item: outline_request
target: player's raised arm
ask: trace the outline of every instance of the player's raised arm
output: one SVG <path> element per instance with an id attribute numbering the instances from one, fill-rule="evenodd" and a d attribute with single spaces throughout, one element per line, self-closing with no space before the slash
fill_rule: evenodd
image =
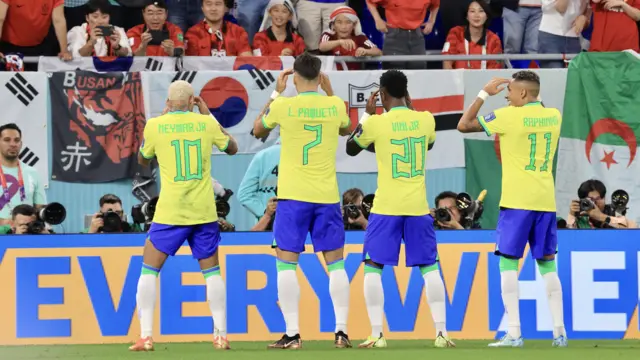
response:
<path id="1" fill-rule="evenodd" d="M 272 111 L 271 106 L 281 94 L 285 91 L 287 82 L 289 75 L 293 74 L 293 69 L 288 69 L 281 72 L 276 83 L 276 87 L 269 100 L 255 120 L 253 128 L 253 135 L 259 139 L 266 137 L 273 128 L 278 124 L 276 116 Z"/>
<path id="2" fill-rule="evenodd" d="M 374 125 L 370 122 L 365 125 L 368 118 L 376 113 L 376 107 L 379 91 L 375 91 L 370 96 L 367 102 L 366 109 L 361 118 L 359 123 L 347 141 L 346 148 L 347 155 L 356 156 L 364 149 L 375 152 L 373 133 L 373 129 Z"/>
<path id="3" fill-rule="evenodd" d="M 505 87 L 504 85 L 509 84 L 511 80 L 502 78 L 494 78 L 481 90 L 478 96 L 470 106 L 463 114 L 457 126 L 458 131 L 464 133 L 481 132 L 485 130 L 478 119 L 478 114 L 481 107 L 489 96 L 493 96 L 501 92 Z"/>
<path id="4" fill-rule="evenodd" d="M 339 131 L 339 136 L 346 136 L 351 134 L 350 125 L 350 119 L 346 110 L 346 105 L 341 110 L 343 116 L 341 125 Z M 330 81 L 329 76 L 324 73 L 320 73 L 319 78 L 320 76 L 320 85 L 321 89 L 325 92 L 327 96 L 334 96 L 334 92 Z M 341 99 L 339 103 L 344 104 Z"/>
<path id="5" fill-rule="evenodd" d="M 237 153 L 238 149 L 238 144 L 234 137 L 229 134 L 222 126 L 217 120 L 213 114 L 212 115 L 208 107 L 208 106 L 202 98 L 198 96 L 194 96 L 194 106 L 197 106 L 200 114 L 204 115 L 208 115 L 219 125 L 220 131 L 214 128 L 214 144 L 222 151 L 223 151 L 229 155 L 233 155 Z"/>
<path id="6" fill-rule="evenodd" d="M 153 144 L 153 137 L 152 132 L 153 130 L 151 126 L 146 126 L 150 124 L 148 121 L 144 129 L 143 140 L 140 149 L 138 153 L 138 163 L 144 167 L 148 167 L 150 163 L 155 156 L 155 148 Z"/>

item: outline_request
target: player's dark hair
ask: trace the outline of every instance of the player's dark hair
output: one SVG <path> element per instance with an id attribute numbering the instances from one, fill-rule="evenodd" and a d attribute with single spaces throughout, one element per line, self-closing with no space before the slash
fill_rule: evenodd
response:
<path id="1" fill-rule="evenodd" d="M 436 207 L 439 207 L 439 202 L 444 199 L 449 198 L 456 200 L 458 195 L 457 193 L 450 191 L 444 191 L 439 194 L 436 197 L 434 201 Z"/>
<path id="2" fill-rule="evenodd" d="M 488 2 L 483 0 L 472 0 L 468 1 L 467 6 L 463 8 L 464 10 L 463 18 L 465 19 L 465 22 L 468 26 L 469 24 L 467 17 L 469 7 L 474 3 L 476 3 L 482 8 L 485 13 L 487 17 L 487 18 L 483 26 L 486 30 L 488 28 L 491 23 L 492 17 L 492 11 L 490 7 Z"/>
<path id="3" fill-rule="evenodd" d="M 89 15 L 98 11 L 99 11 L 104 14 L 108 14 L 111 15 L 111 5 L 108 0 L 89 0 L 89 1 L 85 6 L 85 15 Z"/>
<path id="4" fill-rule="evenodd" d="M 381 76 L 380 81 L 380 85 L 381 89 L 385 89 L 387 94 L 396 99 L 400 99 L 406 96 L 407 92 L 408 82 L 406 75 L 402 72 L 398 70 L 388 70 Z"/>
<path id="5" fill-rule="evenodd" d="M 595 179 L 591 179 L 586 181 L 581 184 L 578 190 L 578 197 L 581 199 L 586 198 L 590 192 L 595 191 L 599 193 L 601 198 L 604 198 L 606 195 L 606 188 L 603 182 Z"/>
<path id="6" fill-rule="evenodd" d="M 147 9 L 149 6 L 153 6 L 152 5 L 165 10 L 168 10 L 168 6 L 167 5 L 166 0 L 146 0 L 144 4 L 142 9 L 143 11 Z"/>
<path id="7" fill-rule="evenodd" d="M 294 62 L 293 68 L 296 73 L 302 77 L 307 80 L 314 80 L 318 78 L 322 66 L 322 62 L 318 57 L 314 56 L 309 53 L 305 51 L 304 53 L 296 58 Z"/>
<path id="8" fill-rule="evenodd" d="M 0 126 L 0 136 L 1 136 L 3 131 L 8 130 L 15 130 L 19 133 L 20 137 L 22 137 L 22 133 L 20 128 L 14 123 L 10 123 Z"/>
<path id="9" fill-rule="evenodd" d="M 113 194 L 106 194 L 100 198 L 99 203 L 100 207 L 101 207 L 106 204 L 119 204 L 123 205 L 121 199 L 117 196 Z"/>
<path id="10" fill-rule="evenodd" d="M 512 77 L 516 81 L 521 81 L 532 82 L 538 85 L 540 85 L 540 77 L 535 72 L 527 70 L 524 70 L 514 73 Z"/>
<path id="11" fill-rule="evenodd" d="M 22 204 L 17 206 L 12 210 L 12 219 L 15 219 L 17 215 L 30 216 L 36 215 L 36 210 L 33 206 L 26 204 Z"/>
<path id="12" fill-rule="evenodd" d="M 352 204 L 354 204 L 356 199 L 360 197 L 364 198 L 364 194 L 362 190 L 357 188 L 352 188 L 344 192 L 342 196 L 342 201 L 343 205 Z"/>

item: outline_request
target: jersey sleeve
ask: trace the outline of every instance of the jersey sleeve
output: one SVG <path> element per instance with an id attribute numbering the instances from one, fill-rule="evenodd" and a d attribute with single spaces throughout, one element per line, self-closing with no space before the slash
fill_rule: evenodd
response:
<path id="1" fill-rule="evenodd" d="M 458 47 L 458 28 L 454 28 L 449 31 L 449 32 L 447 36 L 446 41 L 443 47 L 442 53 L 448 55 L 452 55 L 459 54 Z"/>
<path id="2" fill-rule="evenodd" d="M 498 109 L 484 116 L 478 116 L 478 120 L 487 135 L 490 136 L 494 134 L 498 134 L 501 135 L 505 133 L 508 127 L 509 123 L 509 118 L 508 114 L 511 108 L 506 108 Z"/>
<path id="3" fill-rule="evenodd" d="M 348 128 L 351 124 L 351 120 L 349 116 L 346 108 L 346 104 L 338 97 L 335 97 L 337 103 L 336 107 L 338 108 L 338 115 L 340 119 L 340 127 L 343 128 Z"/>
<path id="4" fill-rule="evenodd" d="M 376 126 L 378 115 L 373 115 L 363 122 L 359 130 L 356 134 L 353 139 L 361 148 L 365 149 L 375 141 L 376 133 Z"/>
<path id="5" fill-rule="evenodd" d="M 284 100 L 280 97 L 281 98 L 276 98 L 270 106 L 265 113 L 262 118 L 262 122 L 263 126 L 267 129 L 272 129 L 276 127 L 279 123 L 278 115 L 280 107 L 282 106 Z"/>
<path id="6" fill-rule="evenodd" d="M 137 26 L 128 30 L 127 33 L 129 44 L 133 52 L 137 51 L 141 44 L 141 37 L 140 30 Z"/>
<path id="7" fill-rule="evenodd" d="M 428 123 L 427 121 L 428 127 L 430 132 L 429 133 L 428 144 L 431 145 L 435 143 L 436 138 L 435 119 L 433 115 L 429 113 L 428 116 Z"/>
<path id="8" fill-rule="evenodd" d="M 229 144 L 230 139 L 227 135 L 222 132 L 221 126 L 215 117 L 211 114 L 210 116 L 212 120 L 213 124 L 210 130 L 212 137 L 212 141 L 213 145 L 217 147 L 221 151 L 225 152 Z"/>
<path id="9" fill-rule="evenodd" d="M 238 26 L 237 30 L 236 31 L 237 41 L 236 46 L 238 55 L 242 54 L 247 52 L 252 53 L 252 49 L 250 45 L 249 44 L 248 34 L 243 28 Z"/>
<path id="10" fill-rule="evenodd" d="M 254 35 L 253 44 L 254 52 L 254 56 L 269 56 L 270 54 L 268 44 L 268 39 L 263 32 L 259 32 Z"/>
<path id="11" fill-rule="evenodd" d="M 145 159 L 152 159 L 155 155 L 154 132 L 153 130 L 154 128 L 150 121 L 148 121 L 145 126 L 144 131 L 144 135 L 141 147 L 140 152 Z"/>

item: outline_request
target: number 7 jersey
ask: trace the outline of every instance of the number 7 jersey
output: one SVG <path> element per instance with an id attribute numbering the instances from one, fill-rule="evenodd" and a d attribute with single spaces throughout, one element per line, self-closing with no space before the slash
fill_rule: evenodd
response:
<path id="1" fill-rule="evenodd" d="M 219 124 L 213 117 L 189 112 L 171 112 L 148 120 L 144 130 L 144 140 L 140 150 L 142 156 L 148 159 L 156 157 L 158 162 L 161 181 L 160 195 L 153 221 L 155 223 L 170 225 L 193 225 L 210 223 L 218 220 L 211 176 L 211 163 L 212 147 L 215 146 L 222 151 L 226 150 L 230 139 L 222 132 Z"/>
<path id="2" fill-rule="evenodd" d="M 429 208 L 427 200 L 425 176 L 426 172 L 426 158 L 428 147 L 436 140 L 435 119 L 431 113 L 414 111 L 404 107 L 395 107 L 386 113 L 369 117 L 362 125 L 362 130 L 353 138 L 363 149 L 374 143 L 378 170 L 378 186 L 371 212 L 377 214 L 403 216 L 422 216 L 429 213 Z"/>
<path id="3" fill-rule="evenodd" d="M 554 108 L 546 108 L 539 102 L 533 102 L 521 107 L 515 107 L 511 106 L 499 109 L 485 116 L 479 116 L 478 120 L 488 136 L 499 134 L 501 160 L 502 164 L 502 191 L 500 206 L 505 208 L 551 212 L 556 212 L 554 180 L 552 170 L 560 134 L 562 119 L 560 111 Z"/>
<path id="4" fill-rule="evenodd" d="M 279 97 L 270 106 L 262 121 L 265 128 L 271 129 L 279 125 L 280 129 L 281 147 L 278 180 L 278 198 L 322 204 L 332 204 L 341 202 L 337 184 L 336 171 L 336 161 L 339 133 L 340 128 L 348 127 L 350 123 L 345 104 L 339 97 L 321 95 L 316 92 L 306 92 L 293 97 Z"/>

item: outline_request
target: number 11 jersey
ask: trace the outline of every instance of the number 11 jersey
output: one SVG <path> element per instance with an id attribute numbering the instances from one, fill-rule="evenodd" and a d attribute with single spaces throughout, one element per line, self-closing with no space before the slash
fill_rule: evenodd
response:
<path id="1" fill-rule="evenodd" d="M 140 150 L 143 157 L 150 159 L 155 156 L 158 162 L 161 182 L 161 190 L 153 221 L 155 223 L 169 225 L 193 225 L 210 223 L 218 220 L 211 176 L 211 163 L 212 147 L 215 146 L 222 151 L 226 150 L 230 139 L 222 131 L 218 122 L 213 117 L 189 112 L 172 112 L 148 120 L 144 129 L 144 140 Z"/>
<path id="2" fill-rule="evenodd" d="M 556 212 L 554 181 L 552 170 L 559 139 L 562 119 L 560 111 L 554 108 L 546 108 L 539 102 L 533 102 L 521 107 L 511 106 L 499 109 L 485 116 L 479 116 L 478 120 L 488 136 L 499 134 L 501 160 L 502 164 L 502 190 L 500 206 L 505 208 L 549 212 Z"/>
<path id="3" fill-rule="evenodd" d="M 346 112 L 346 105 L 339 97 L 322 95 L 316 92 L 305 92 L 293 97 L 279 97 L 270 106 L 262 121 L 265 128 L 271 129 L 279 125 L 280 131 L 281 147 L 278 180 L 278 199 L 300 201 L 319 204 L 332 204 L 341 202 L 337 184 L 336 171 L 336 161 L 339 133 L 340 128 L 344 128 L 350 126 L 350 120 Z"/>
<path id="4" fill-rule="evenodd" d="M 378 169 L 378 186 L 371 212 L 376 214 L 402 216 L 422 216 L 429 213 L 429 208 L 427 200 L 425 176 L 426 172 L 426 157 L 429 145 L 434 143 L 436 138 L 435 125 L 435 119 L 431 113 L 414 111 L 404 107 L 396 107 L 381 115 L 373 115 L 364 122 L 361 131 L 353 138 L 363 149 L 374 143 Z"/>

